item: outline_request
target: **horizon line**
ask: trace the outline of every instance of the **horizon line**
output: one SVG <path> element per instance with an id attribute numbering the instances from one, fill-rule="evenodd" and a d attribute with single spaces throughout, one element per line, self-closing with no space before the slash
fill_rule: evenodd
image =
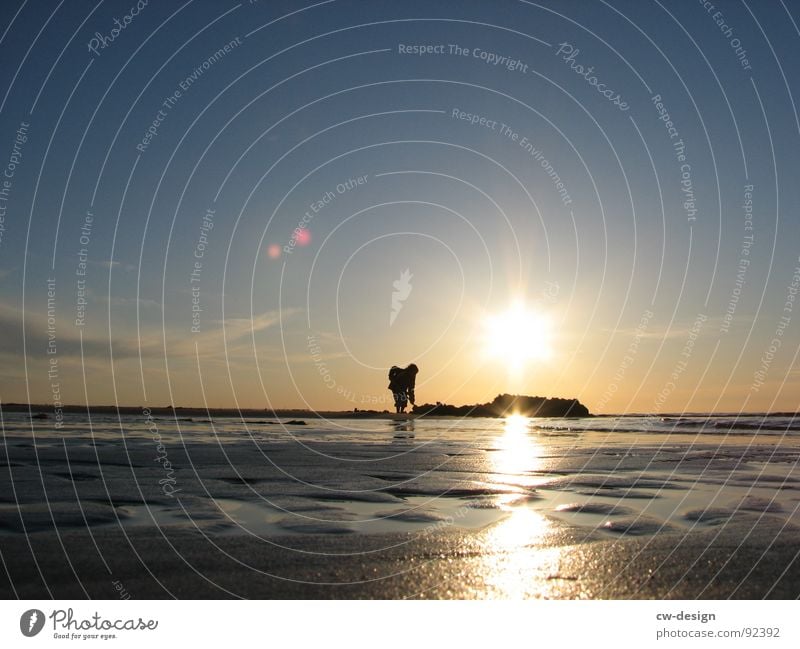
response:
<path id="1" fill-rule="evenodd" d="M 146 405 L 98 404 L 65 404 L 57 407 L 50 403 L 0 402 L 0 411 L 11 407 L 17 411 L 24 410 L 35 411 L 59 409 L 63 412 L 70 411 L 83 411 L 94 409 L 123 410 L 176 411 L 181 410 L 206 412 L 210 414 L 217 411 L 229 411 L 241 413 L 250 411 L 262 413 L 267 412 L 277 413 L 292 412 L 296 413 L 301 412 L 313 414 L 351 414 L 358 413 L 395 414 L 388 410 L 360 409 L 334 410 L 297 407 L 284 407 L 278 408 L 262 407 L 217 406 L 213 407 L 201 406 Z M 770 416 L 800 416 L 800 411 L 742 411 L 738 412 L 719 410 L 719 411 L 663 412 L 654 413 L 638 412 L 606 413 L 590 413 L 588 417 L 682 417 L 705 416 L 753 416 L 757 415 Z M 486 404 L 466 404 L 458 407 L 481 406 Z M 547 399 L 563 399 L 560 397 L 540 397 Z M 417 413 L 401 413 L 407 415 Z M 449 406 L 453 404 L 441 404 Z"/>

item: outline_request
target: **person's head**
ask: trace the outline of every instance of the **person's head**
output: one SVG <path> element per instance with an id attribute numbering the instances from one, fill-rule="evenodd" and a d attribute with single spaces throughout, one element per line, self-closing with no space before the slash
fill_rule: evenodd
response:
<path id="1" fill-rule="evenodd" d="M 413 374 L 417 374 L 419 370 L 418 369 L 417 365 L 412 363 L 408 366 L 407 366 L 406 370 Z"/>

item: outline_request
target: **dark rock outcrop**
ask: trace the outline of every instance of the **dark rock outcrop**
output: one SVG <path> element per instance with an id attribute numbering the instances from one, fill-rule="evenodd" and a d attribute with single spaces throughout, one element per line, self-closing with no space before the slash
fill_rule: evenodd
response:
<path id="1" fill-rule="evenodd" d="M 500 394 L 491 402 L 483 404 L 456 406 L 441 403 L 416 405 L 413 409 L 414 414 L 422 414 L 430 416 L 442 416 L 501 417 L 513 414 L 519 414 L 532 417 L 585 417 L 590 416 L 588 409 L 576 399 L 552 398 L 533 396 Z"/>

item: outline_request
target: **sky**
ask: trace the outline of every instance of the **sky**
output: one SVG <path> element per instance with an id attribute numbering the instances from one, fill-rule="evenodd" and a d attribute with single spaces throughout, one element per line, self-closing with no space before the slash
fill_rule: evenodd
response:
<path id="1" fill-rule="evenodd" d="M 381 410 L 392 405 L 386 377 L 390 365 L 418 364 L 417 402 L 482 403 L 503 392 L 577 398 L 594 413 L 796 411 L 800 384 L 800 225 L 798 77 L 800 11 L 789 2 L 495 1 L 121 2 L 4 2 L 0 8 L 0 102 L 0 402 Z"/>

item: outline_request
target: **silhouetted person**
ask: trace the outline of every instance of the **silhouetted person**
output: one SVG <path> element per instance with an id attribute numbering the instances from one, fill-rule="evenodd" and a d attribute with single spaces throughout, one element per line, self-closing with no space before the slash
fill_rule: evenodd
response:
<path id="1" fill-rule="evenodd" d="M 405 412 L 409 400 L 413 407 L 415 403 L 415 392 L 414 394 L 416 376 L 418 372 L 418 367 L 413 363 L 403 369 L 393 365 L 389 372 L 389 383 L 388 388 L 393 394 L 397 414 Z"/>

